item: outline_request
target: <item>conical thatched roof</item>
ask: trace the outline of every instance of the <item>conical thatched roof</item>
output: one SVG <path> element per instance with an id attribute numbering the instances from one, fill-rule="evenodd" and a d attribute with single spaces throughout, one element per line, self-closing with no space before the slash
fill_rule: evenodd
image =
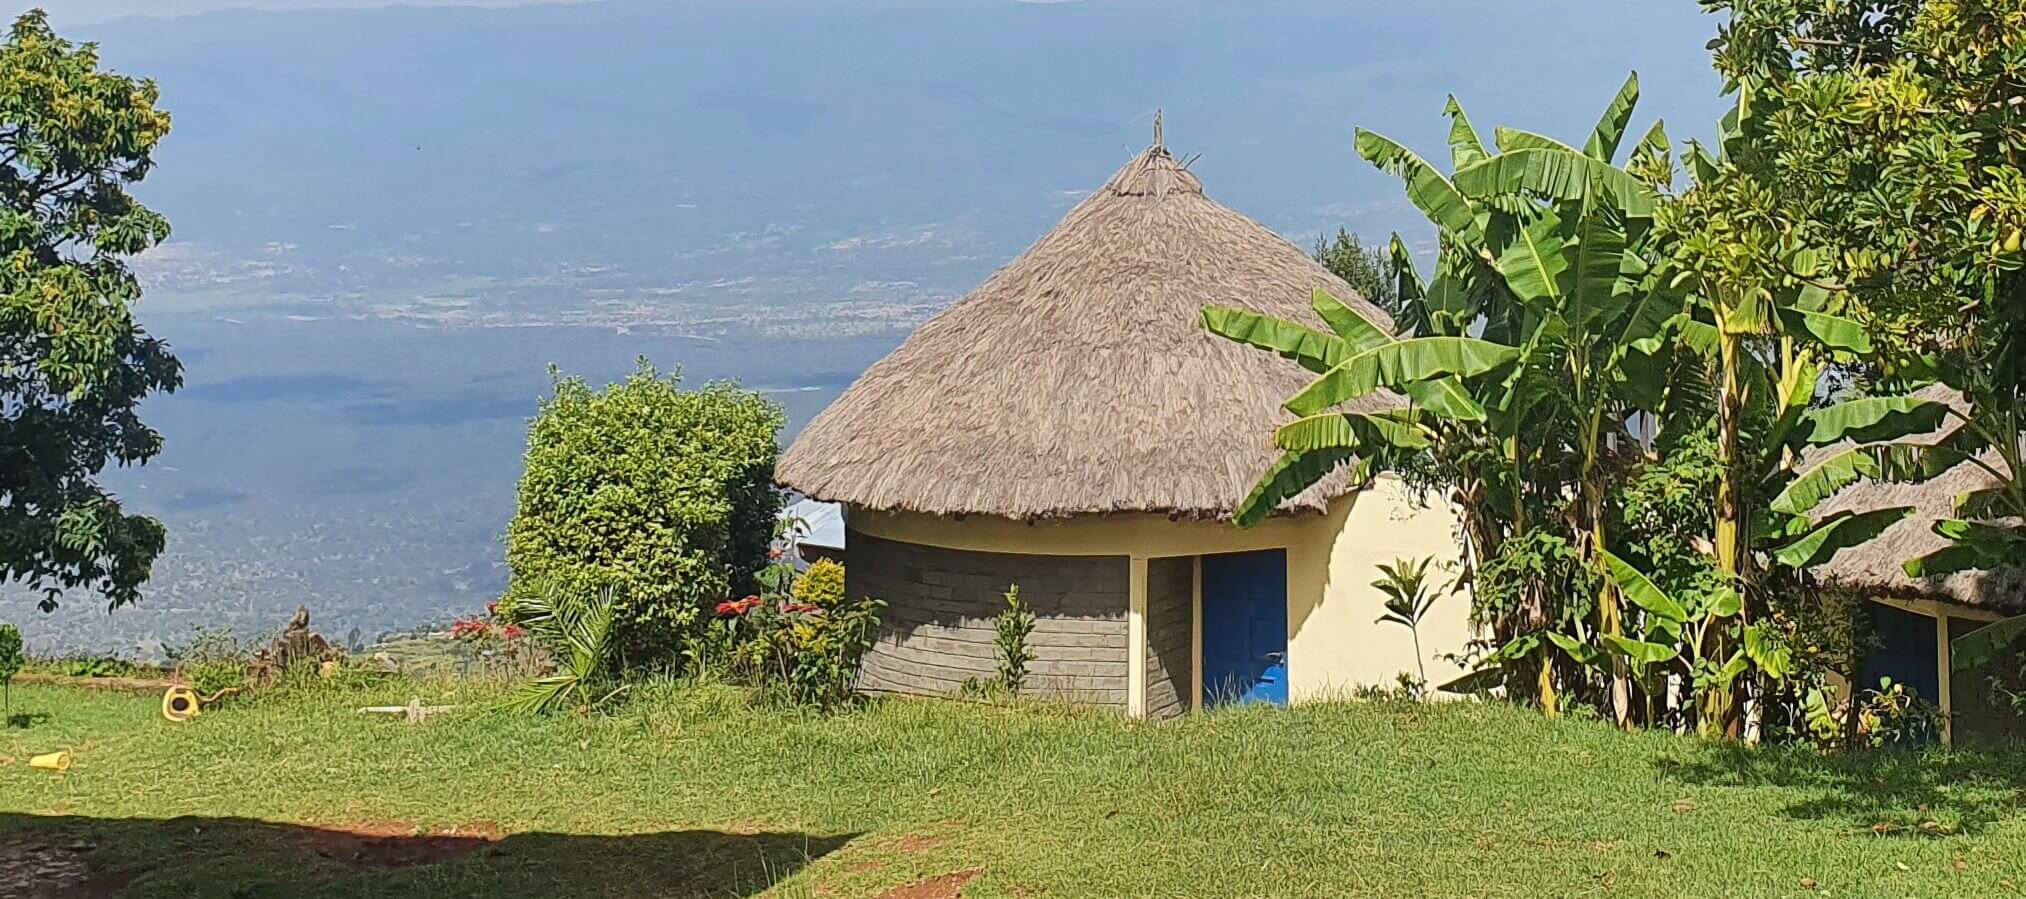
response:
<path id="1" fill-rule="evenodd" d="M 1390 320 L 1286 239 L 1205 197 L 1200 181 L 1156 141 L 1068 214 L 1058 226 L 962 300 L 920 327 L 903 345 L 871 368 L 805 429 L 777 468 L 781 483 L 811 496 L 873 509 L 943 514 L 984 514 L 1026 519 L 1120 512 L 1156 512 L 1195 517 L 1226 517 L 1276 457 L 1271 432 L 1289 418 L 1279 404 L 1313 377 L 1290 361 L 1210 335 L 1200 324 L 1200 310 L 1208 302 L 1239 306 L 1323 327 L 1307 305 L 1312 289 L 1325 288 L 1379 323 Z M 1347 484 L 1328 481 L 1290 502 L 1289 509 L 1318 511 Z M 1374 408 L 1396 400 L 1374 396 Z"/>
<path id="2" fill-rule="evenodd" d="M 1917 579 L 1905 575 L 1904 562 L 1946 548 L 1950 543 L 1931 529 L 1938 519 L 1955 518 L 1956 499 L 1963 494 L 1998 486 L 1989 470 L 1967 461 L 1935 478 L 1919 483 L 1860 482 L 1835 495 L 1816 511 L 1817 517 L 1843 511 L 1861 512 L 1894 507 L 1913 507 L 1917 513 L 1889 527 L 1874 540 L 1844 551 L 1813 573 L 1827 585 L 1868 595 L 1936 600 L 2003 611 L 2026 611 L 2026 573 L 2015 569 L 1967 572 Z M 1963 398 L 1945 388 L 1931 388 L 1918 394 L 1964 408 Z M 1941 431 L 1910 442 L 1935 443 L 1961 425 L 1953 419 Z M 1998 472 L 2005 472 L 2005 464 L 1994 452 L 1978 457 Z M 1847 447 L 1837 446 L 1817 449 L 1804 464 Z"/>

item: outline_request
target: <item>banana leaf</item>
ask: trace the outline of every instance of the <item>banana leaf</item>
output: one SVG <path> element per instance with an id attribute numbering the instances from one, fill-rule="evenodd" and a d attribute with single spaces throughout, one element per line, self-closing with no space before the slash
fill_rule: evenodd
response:
<path id="1" fill-rule="evenodd" d="M 1390 446 L 1401 449 L 1426 449 L 1430 444 L 1426 432 L 1415 426 L 1385 416 L 1327 412 L 1301 418 L 1280 427 L 1275 431 L 1275 442 L 1281 449 L 1292 452 L 1308 452 L 1327 449 L 1356 450 L 1381 446 Z"/>
<path id="2" fill-rule="evenodd" d="M 1312 415 L 1352 399 L 1365 396 L 1383 387 L 1398 389 L 1415 382 L 1444 378 L 1470 378 L 1512 363 L 1520 354 L 1516 348 L 1473 338 L 1455 337 L 1429 337 L 1396 341 L 1352 356 L 1322 375 L 1285 403 L 1285 408 L 1299 416 Z"/>
<path id="3" fill-rule="evenodd" d="M 1590 158 L 1607 163 L 1611 162 L 1639 98 L 1639 85 L 1637 73 L 1632 72 L 1611 101 L 1584 147 L 1584 151 Z"/>
<path id="4" fill-rule="evenodd" d="M 1444 115 L 1451 119 L 1451 126 L 1448 135 L 1448 144 L 1451 152 L 1453 168 L 1460 169 L 1489 157 L 1485 147 L 1454 95 L 1450 95 L 1445 102 Z"/>
<path id="5" fill-rule="evenodd" d="M 1554 631 L 1549 631 L 1544 634 L 1548 640 L 1580 664 L 1593 669 L 1609 669 L 1610 659 L 1603 650 L 1598 647 L 1583 642 L 1573 637 Z"/>
<path id="6" fill-rule="evenodd" d="M 1530 195 L 1577 203 L 1594 197 L 1609 202 L 1628 218 L 1651 219 L 1659 201 L 1653 190 L 1622 169 L 1591 158 L 1566 145 L 1538 135 L 1502 128 L 1496 132 L 1502 153 L 1455 172 L 1454 187 L 1469 199 L 1480 201 L 1499 196 Z"/>
<path id="7" fill-rule="evenodd" d="M 1539 215 L 1528 216 L 1511 229 L 1497 255 L 1494 268 L 1504 277 L 1507 288 L 1522 301 L 1540 304 L 1552 309 L 1560 305 L 1562 276 L 1570 264 L 1565 256 L 1566 242 L 1561 232 L 1562 222 L 1552 211 L 1542 210 Z"/>
<path id="8" fill-rule="evenodd" d="M 1914 396 L 1890 396 L 1861 398 L 1807 411 L 1801 415 L 1794 432 L 1795 438 L 1808 445 L 1828 445 L 1847 439 L 1859 443 L 1879 443 L 1932 432 L 1940 427 L 1949 410 L 1947 404 Z"/>
<path id="9" fill-rule="evenodd" d="M 1412 151 L 1392 140 L 1374 132 L 1358 129 L 1355 136 L 1355 147 L 1360 156 L 1382 170 L 1404 178 L 1409 200 L 1442 229 L 1459 234 L 1470 234 L 1476 230 L 1477 210 L 1449 179 Z"/>
<path id="10" fill-rule="evenodd" d="M 1783 325 L 1790 333 L 1799 332 L 1807 333 L 1829 348 L 1859 354 L 1870 353 L 1873 346 L 1869 335 L 1862 324 L 1850 318 L 1796 308 L 1789 307 L 1778 310 Z"/>
<path id="11" fill-rule="evenodd" d="M 1836 493 L 1861 479 L 1876 479 L 1882 474 L 1876 449 L 1871 447 L 1855 447 L 1830 456 L 1793 479 L 1767 506 L 1776 513 L 1805 514 Z"/>
<path id="12" fill-rule="evenodd" d="M 1599 554 L 1613 583 L 1627 600 L 1657 618 L 1674 625 L 1686 624 L 1690 618 L 1687 610 L 1655 585 L 1646 575 L 1614 554 L 1600 550 Z"/>
<path id="13" fill-rule="evenodd" d="M 1201 313 L 1204 326 L 1214 334 L 1255 347 L 1272 351 L 1318 374 L 1328 372 L 1356 352 L 1344 339 L 1282 319 L 1232 307 L 1206 306 Z"/>
<path id="14" fill-rule="evenodd" d="M 1394 336 L 1324 289 L 1316 288 L 1311 293 L 1311 308 L 1327 325 L 1341 337 L 1352 353 L 1363 352 L 1392 341 Z"/>
<path id="15" fill-rule="evenodd" d="M 1606 649 L 1628 658 L 1636 668 L 1641 669 L 1651 665 L 1667 662 L 1679 657 L 1679 650 L 1675 645 L 1651 642 L 1607 634 L 1599 637 L 1600 641 Z"/>
<path id="16" fill-rule="evenodd" d="M 1956 519 L 1942 519 L 1932 525 L 1933 532 L 1952 541 L 1952 546 L 1904 563 L 1903 569 L 1910 577 L 1919 578 L 1976 569 L 1988 569 L 2006 567 L 2026 567 L 2026 526 L 1994 524 Z"/>
<path id="17" fill-rule="evenodd" d="M 1255 525 L 1269 516 L 1283 503 L 1298 495 L 1324 478 L 1339 466 L 1353 459 L 1355 454 L 1347 449 L 1325 449 L 1305 453 L 1285 452 L 1262 476 L 1234 511 L 1234 523 L 1241 528 Z"/>
<path id="18" fill-rule="evenodd" d="M 1840 551 L 1868 542 L 1893 525 L 1911 516 L 1916 511 L 1911 507 L 1892 507 L 1859 513 L 1839 513 L 1815 523 L 1814 528 L 1800 537 L 1770 550 L 1770 555 L 1782 564 L 1795 569 L 1806 569 L 1828 562 Z"/>

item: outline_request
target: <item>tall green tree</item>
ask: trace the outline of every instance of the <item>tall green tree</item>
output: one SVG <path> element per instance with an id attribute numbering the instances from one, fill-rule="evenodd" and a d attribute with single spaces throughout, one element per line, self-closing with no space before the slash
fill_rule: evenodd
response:
<path id="1" fill-rule="evenodd" d="M 1325 235 L 1318 238 L 1311 252 L 1312 257 L 1326 269 L 1345 281 L 1362 297 L 1387 313 L 1401 330 L 1413 331 L 1418 329 L 1410 319 L 1418 307 L 1403 303 L 1398 289 L 1397 266 L 1385 248 L 1366 246 L 1358 236 L 1340 227 L 1334 236 Z"/>
<path id="2" fill-rule="evenodd" d="M 167 239 L 169 224 L 128 192 L 151 171 L 153 152 L 170 127 L 153 82 L 102 71 L 95 45 L 70 43 L 53 32 L 40 10 L 19 16 L 0 52 L 0 581 L 16 581 L 42 592 L 45 611 L 70 589 L 90 590 L 115 607 L 136 600 L 165 541 L 165 528 L 154 519 L 127 513 L 98 480 L 106 464 L 141 464 L 161 451 L 162 437 L 139 419 L 142 398 L 180 386 L 182 368 L 164 343 L 149 336 L 131 314 L 141 288 L 125 260 Z"/>
<path id="3" fill-rule="evenodd" d="M 1746 250 L 1762 256 L 1739 270 L 1785 265 L 1785 272 L 1841 298 L 1880 340 L 1870 376 L 1896 382 L 1942 381 L 1967 399 L 1967 411 L 1948 410 L 1950 438 L 1931 448 L 1883 453 L 1850 462 L 1872 474 L 1918 480 L 1957 465 L 1977 466 L 1996 486 L 1959 499 L 1959 514 L 1934 525 L 1951 547 L 1905 564 L 1914 577 L 1963 569 L 2026 566 L 2026 500 L 2021 439 L 2026 420 L 2026 264 L 2021 244 L 2026 225 L 2026 1 L 1877 0 L 1857 5 L 1829 0 L 1705 0 L 1704 7 L 1727 18 L 1713 44 L 1717 67 L 1738 99 L 1712 213 L 1758 229 Z"/>

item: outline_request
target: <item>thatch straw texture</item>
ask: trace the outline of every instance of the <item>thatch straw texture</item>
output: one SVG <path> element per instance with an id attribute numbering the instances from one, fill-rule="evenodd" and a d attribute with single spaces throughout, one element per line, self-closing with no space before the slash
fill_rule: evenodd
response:
<path id="1" fill-rule="evenodd" d="M 1236 305 L 1322 327 L 1307 305 L 1312 289 L 1324 288 L 1382 324 L 1391 321 L 1289 241 L 1207 198 L 1198 179 L 1158 144 L 1135 158 L 1039 241 L 950 308 L 922 325 L 902 346 L 872 367 L 805 429 L 777 468 L 780 482 L 807 495 L 873 509 L 942 514 L 982 514 L 1029 519 L 1123 512 L 1153 512 L 1192 517 L 1225 517 L 1277 456 L 1270 434 L 1289 418 L 1279 404 L 1313 377 L 1290 361 L 1207 334 L 1199 312 L 1208 303 Z M 1288 510 L 1318 511 L 1349 487 L 1339 476 L 1290 501 Z M 1373 409 L 1397 402 L 1394 397 L 1369 397 Z"/>
<path id="2" fill-rule="evenodd" d="M 1917 579 L 1907 576 L 1902 566 L 1906 561 L 1945 548 L 1950 542 L 1931 531 L 1935 520 L 1958 517 L 1955 512 L 1957 496 L 1998 485 L 1990 471 L 1966 461 L 1935 478 L 1921 483 L 1861 482 L 1843 490 L 1816 511 L 1817 517 L 1846 510 L 1859 512 L 1902 506 L 1912 506 L 1917 513 L 1889 528 L 1874 540 L 1843 552 L 1813 572 L 1828 586 L 1866 595 L 1936 600 L 2003 611 L 2026 611 L 2026 574 L 2016 569 L 1974 571 Z M 1931 388 L 1921 394 L 1963 408 L 1963 398 L 1945 389 Z M 1935 443 L 1961 424 L 1952 419 L 1942 430 L 1914 442 Z M 2004 462 L 1989 452 L 1979 459 L 1999 472 L 2005 472 Z M 1827 447 L 1810 454 L 1809 461 L 1845 447 Z"/>

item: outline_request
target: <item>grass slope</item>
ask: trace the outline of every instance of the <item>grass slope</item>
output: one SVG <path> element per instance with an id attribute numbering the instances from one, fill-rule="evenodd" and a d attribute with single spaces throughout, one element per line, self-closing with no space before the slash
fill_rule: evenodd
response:
<path id="1" fill-rule="evenodd" d="M 975 870 L 964 897 L 1228 896 L 1505 897 L 2009 896 L 2026 882 L 2026 755 L 1931 754 L 1823 760 L 1801 751 L 1741 752 L 1663 734 L 1620 735 L 1597 723 L 1548 723 L 1522 710 L 1483 705 L 1310 707 L 1291 711 L 1235 710 L 1147 727 L 1093 712 L 898 700 L 830 719 L 753 708 L 728 688 L 646 688 L 611 718 L 527 720 L 468 710 L 415 726 L 355 714 L 366 703 L 485 702 L 484 687 L 396 682 L 374 688 L 320 689 L 217 710 L 184 727 L 160 722 L 152 698 L 45 687 L 17 688 L 13 707 L 32 716 L 1 731 L 0 804 L 0 870 L 32 851 L 75 860 L 92 873 L 63 895 L 155 897 L 320 896 L 877 896 L 914 883 L 914 896 L 955 896 L 936 876 Z M 377 833 L 506 834 L 499 842 L 464 845 L 462 839 L 361 841 L 314 828 L 361 827 Z M 70 747 L 76 766 L 59 777 L 27 768 L 28 754 Z"/>

